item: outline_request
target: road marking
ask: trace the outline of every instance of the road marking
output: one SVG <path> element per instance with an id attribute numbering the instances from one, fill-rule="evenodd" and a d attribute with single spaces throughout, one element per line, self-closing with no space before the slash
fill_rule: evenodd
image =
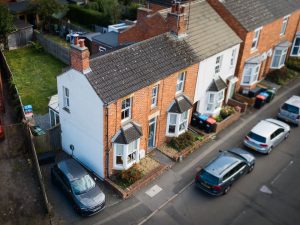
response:
<path id="1" fill-rule="evenodd" d="M 139 223 L 137 224 L 140 225 L 141 225 L 148 221 L 151 217 L 152 217 L 159 211 L 163 208 L 170 202 L 172 201 L 182 193 L 194 183 L 194 180 L 193 180 L 184 187 L 177 193 L 171 197 L 161 205 L 148 216 Z"/>
<path id="2" fill-rule="evenodd" d="M 273 185 L 280 177 L 288 168 L 289 167 L 295 162 L 291 161 L 290 161 L 288 165 L 273 179 L 271 183 Z"/>
<path id="3" fill-rule="evenodd" d="M 104 217 L 106 218 L 98 222 L 93 224 L 94 225 L 99 225 L 104 224 L 111 220 L 116 218 L 117 217 L 118 217 L 123 214 L 137 207 L 142 204 L 142 202 L 139 202 L 135 203 L 135 204 L 125 208 L 122 210 L 118 211 L 118 212 L 113 214 L 113 215 L 106 217 Z"/>
<path id="4" fill-rule="evenodd" d="M 147 191 L 145 193 L 152 198 L 159 193 L 162 189 L 162 188 L 157 185 L 155 185 L 152 187 Z"/>
<path id="5" fill-rule="evenodd" d="M 261 192 L 268 194 L 272 194 L 272 191 L 265 185 L 263 185 L 260 189 Z"/>

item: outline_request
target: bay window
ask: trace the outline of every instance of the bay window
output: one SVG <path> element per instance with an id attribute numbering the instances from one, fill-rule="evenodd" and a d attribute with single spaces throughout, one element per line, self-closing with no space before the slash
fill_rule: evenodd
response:
<path id="1" fill-rule="evenodd" d="M 167 130 L 166 135 L 169 136 L 178 136 L 186 131 L 188 127 L 188 111 L 186 111 L 182 113 L 168 113 L 167 124 Z"/>
<path id="2" fill-rule="evenodd" d="M 131 167 L 133 164 L 138 162 L 139 160 L 138 155 L 140 139 L 137 139 L 128 144 L 122 144 L 114 143 L 114 158 L 113 162 L 114 169 L 119 170 L 125 170 Z"/>
<path id="3" fill-rule="evenodd" d="M 280 48 L 276 47 L 274 53 L 273 58 L 271 66 L 272 69 L 278 69 L 282 68 L 285 64 L 285 63 L 287 52 L 288 49 L 286 48 Z"/>
<path id="4" fill-rule="evenodd" d="M 295 38 L 292 48 L 291 52 L 291 56 L 296 56 L 296 57 L 300 56 L 300 34 L 299 32 Z"/>
<path id="5" fill-rule="evenodd" d="M 242 80 L 241 85 L 251 85 L 257 82 L 260 69 L 260 64 L 254 64 L 246 63 L 244 67 Z"/>

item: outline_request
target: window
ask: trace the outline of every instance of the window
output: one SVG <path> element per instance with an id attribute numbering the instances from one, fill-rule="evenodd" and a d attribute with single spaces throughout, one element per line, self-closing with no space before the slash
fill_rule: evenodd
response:
<path id="1" fill-rule="evenodd" d="M 242 83 L 240 84 L 245 85 L 251 85 L 257 82 L 258 77 L 260 69 L 260 64 L 248 64 L 246 63 L 244 67 Z"/>
<path id="2" fill-rule="evenodd" d="M 283 18 L 283 21 L 281 29 L 280 35 L 285 35 L 288 22 L 289 17 L 287 16 Z"/>
<path id="3" fill-rule="evenodd" d="M 221 55 L 220 57 L 219 55 L 216 59 L 215 70 L 215 74 L 219 74 L 221 70 L 221 68 L 223 56 Z"/>
<path id="4" fill-rule="evenodd" d="M 106 52 L 107 49 L 104 47 L 100 46 L 99 48 L 99 52 Z"/>
<path id="5" fill-rule="evenodd" d="M 176 94 L 183 92 L 184 87 L 184 83 L 185 77 L 186 72 L 182 72 L 178 75 L 177 79 L 176 92 Z"/>
<path id="6" fill-rule="evenodd" d="M 139 144 L 139 140 L 141 139 L 137 139 L 128 144 L 119 144 L 115 143 L 114 146 L 114 169 L 127 169 L 130 167 L 139 160 L 137 156 L 138 156 Z"/>
<path id="7" fill-rule="evenodd" d="M 55 111 L 51 109 L 49 109 L 50 123 L 51 127 L 53 127 L 60 123 L 59 118 L 59 114 Z"/>
<path id="8" fill-rule="evenodd" d="M 224 90 L 222 90 L 218 92 L 208 92 L 208 99 L 206 111 L 210 112 L 211 113 L 216 110 L 220 109 L 222 105 L 222 103 L 224 99 Z"/>
<path id="9" fill-rule="evenodd" d="M 131 109 L 132 99 L 131 97 L 126 99 L 125 98 L 122 102 L 122 104 L 121 117 L 122 121 L 126 120 L 131 118 Z"/>
<path id="10" fill-rule="evenodd" d="M 158 90 L 158 85 L 154 86 L 152 89 L 151 104 L 151 108 L 153 108 L 157 106 L 157 102 Z"/>
<path id="11" fill-rule="evenodd" d="M 68 111 L 69 111 L 70 104 L 69 95 L 69 89 L 65 87 L 63 87 L 63 108 Z"/>
<path id="12" fill-rule="evenodd" d="M 188 111 L 186 111 L 182 113 L 170 113 L 168 114 L 167 127 L 167 136 L 177 136 L 183 133 L 187 130 L 188 126 Z"/>
<path id="13" fill-rule="evenodd" d="M 262 28 L 259 28 L 254 31 L 254 35 L 251 47 L 252 52 L 254 50 L 256 50 L 256 47 L 257 49 L 260 33 L 260 32 Z"/>
<path id="14" fill-rule="evenodd" d="M 237 49 L 233 49 L 232 52 L 230 62 L 230 66 L 234 66 L 235 62 L 236 54 Z"/>
<path id="15" fill-rule="evenodd" d="M 284 66 L 286 58 L 287 52 L 287 48 L 285 49 L 280 48 L 276 48 L 274 53 L 272 62 L 271 67 L 271 68 L 278 69 Z"/>
<path id="16" fill-rule="evenodd" d="M 298 37 L 297 35 L 294 41 L 291 53 L 291 56 L 300 56 L 300 34 Z"/>

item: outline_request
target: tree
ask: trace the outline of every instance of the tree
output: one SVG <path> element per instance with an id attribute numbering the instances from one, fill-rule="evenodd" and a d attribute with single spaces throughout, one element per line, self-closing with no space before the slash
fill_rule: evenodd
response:
<path id="1" fill-rule="evenodd" d="M 103 12 L 104 13 L 108 16 L 110 17 L 111 24 L 112 23 L 116 23 L 119 21 L 121 12 L 120 10 L 120 6 L 118 0 L 97 0 L 97 2 L 99 6 L 99 11 Z"/>
<path id="2" fill-rule="evenodd" d="M 6 38 L 8 34 L 14 30 L 13 20 L 13 16 L 10 13 L 7 7 L 2 3 L 0 3 L 0 42 L 6 43 Z"/>
<path id="3" fill-rule="evenodd" d="M 57 0 L 31 0 L 30 4 L 31 6 L 31 10 L 38 15 L 39 19 L 43 20 L 42 21 L 42 25 L 44 25 L 49 21 L 51 17 L 54 13 L 58 13 L 63 11 L 66 10 L 66 7 L 58 2 Z"/>

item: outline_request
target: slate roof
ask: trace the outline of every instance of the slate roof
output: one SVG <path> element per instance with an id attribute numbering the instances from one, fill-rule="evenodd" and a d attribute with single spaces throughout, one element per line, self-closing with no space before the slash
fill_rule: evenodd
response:
<path id="1" fill-rule="evenodd" d="M 29 1 L 24 1 L 20 2 L 14 2 L 8 3 L 8 7 L 10 12 L 15 14 L 24 12 L 28 10 L 29 10 Z"/>
<path id="2" fill-rule="evenodd" d="M 130 94 L 140 89 L 158 81 L 176 72 L 200 61 L 198 57 L 194 53 L 192 48 L 183 40 L 179 40 L 169 33 L 166 33 L 150 39 L 134 44 L 122 49 L 110 53 L 100 57 L 94 58 L 90 60 L 90 65 L 92 72 L 85 75 L 94 89 L 103 102 L 107 104 L 115 101 L 120 98 Z"/>
<path id="3" fill-rule="evenodd" d="M 251 31 L 262 26 L 282 17 L 290 14 L 300 8 L 300 0 L 223 0 L 223 4 L 228 11 L 235 17 L 246 30 Z"/>
<path id="4" fill-rule="evenodd" d="M 201 60 L 203 60 L 238 44 L 242 42 L 236 34 L 223 20 L 219 15 L 207 2 L 202 0 L 203 1 L 196 1 L 191 3 L 189 8 L 189 4 L 185 4 L 186 9 L 185 18 L 187 21 L 189 17 L 189 23 L 187 32 L 187 36 L 186 40 L 189 44 L 194 50 Z M 161 12 L 163 17 L 166 17 L 169 10 L 165 10 Z"/>
<path id="5" fill-rule="evenodd" d="M 226 88 L 227 86 L 225 82 L 220 78 L 216 79 L 213 79 L 213 80 L 208 88 L 208 90 L 206 91 L 213 92 L 218 92 Z"/>
<path id="6" fill-rule="evenodd" d="M 117 47 L 119 45 L 118 40 L 118 33 L 114 32 L 106 32 L 108 33 L 100 34 L 98 35 L 93 37 L 92 40 L 98 42 L 99 42 L 112 47 Z"/>
<path id="7" fill-rule="evenodd" d="M 141 126 L 140 126 L 133 122 L 131 122 L 127 124 L 120 129 L 113 138 L 113 142 L 115 143 L 124 144 L 128 144 L 139 138 L 143 135 Z"/>
<path id="8" fill-rule="evenodd" d="M 177 113 L 181 113 L 185 112 L 191 108 L 193 104 L 191 102 L 186 96 L 182 95 L 178 97 L 177 97 L 171 105 L 170 110 L 169 108 L 168 112 Z"/>

